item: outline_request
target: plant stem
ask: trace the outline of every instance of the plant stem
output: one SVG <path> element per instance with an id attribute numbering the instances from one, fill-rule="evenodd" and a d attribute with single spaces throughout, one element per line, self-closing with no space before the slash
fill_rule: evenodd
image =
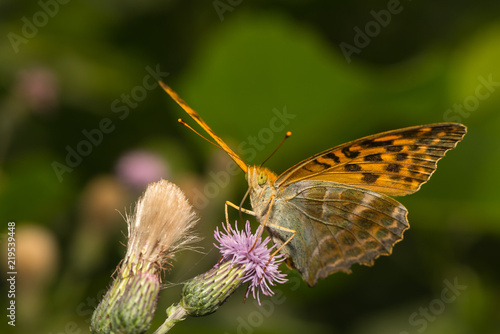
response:
<path id="1" fill-rule="evenodd" d="M 173 305 L 168 308 L 167 311 L 168 317 L 165 321 L 153 334 L 164 334 L 168 332 L 175 324 L 185 319 L 187 312 L 183 307 L 178 304 L 177 305 Z"/>

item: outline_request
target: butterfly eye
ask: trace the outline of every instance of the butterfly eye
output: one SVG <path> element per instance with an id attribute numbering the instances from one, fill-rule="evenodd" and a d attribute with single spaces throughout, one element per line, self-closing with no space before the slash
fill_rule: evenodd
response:
<path id="1" fill-rule="evenodd" d="M 264 172 L 260 172 L 258 179 L 258 183 L 260 186 L 264 185 L 267 181 L 267 174 Z"/>

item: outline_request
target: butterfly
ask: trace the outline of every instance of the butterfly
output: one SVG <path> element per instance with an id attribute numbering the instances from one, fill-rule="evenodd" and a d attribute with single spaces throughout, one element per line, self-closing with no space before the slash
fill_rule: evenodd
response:
<path id="1" fill-rule="evenodd" d="M 437 163 L 448 150 L 455 148 L 467 132 L 467 127 L 458 123 L 440 123 L 409 127 L 368 136 L 328 149 L 302 161 L 288 169 L 279 176 L 268 169 L 260 166 L 249 166 L 219 138 L 194 110 L 189 107 L 170 87 L 162 83 L 163 88 L 217 143 L 239 166 L 246 174 L 249 188 L 252 211 L 244 211 L 256 216 L 257 220 L 263 225 L 286 259 L 288 266 L 296 269 L 309 286 L 314 286 L 319 280 L 339 271 L 350 273 L 352 264 L 373 265 L 375 259 L 381 255 L 390 255 L 395 244 L 402 240 L 404 231 L 409 228 L 406 208 L 390 196 L 402 196 L 414 193 L 429 179 L 437 167 Z"/>

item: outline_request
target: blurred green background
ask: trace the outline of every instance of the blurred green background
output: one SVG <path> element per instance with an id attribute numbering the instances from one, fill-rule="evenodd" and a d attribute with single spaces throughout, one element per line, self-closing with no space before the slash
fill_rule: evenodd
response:
<path id="1" fill-rule="evenodd" d="M 190 318 L 176 326 L 171 333 L 428 333 L 500 333 L 500 200 L 498 168 L 500 161 L 500 2 L 490 1 L 236 1 L 62 1 L 0 1 L 0 195 L 0 219 L 4 242 L 9 221 L 16 221 L 17 255 L 17 322 L 14 330 L 3 315 L 0 330 L 17 333 L 87 333 L 92 310 L 111 281 L 110 276 L 125 253 L 126 225 L 120 214 L 128 211 L 148 183 L 164 177 L 178 184 L 188 195 L 202 218 L 197 228 L 206 255 L 188 251 L 178 254 L 174 269 L 166 274 L 153 329 L 165 320 L 164 310 L 178 299 L 182 281 L 209 269 L 219 258 L 213 247 L 213 229 L 224 220 L 223 201 L 239 202 L 247 188 L 243 173 L 228 177 L 229 158 L 175 121 L 185 114 L 154 82 L 158 77 L 173 87 L 208 123 L 250 163 L 259 164 L 272 152 L 288 129 L 294 134 L 266 165 L 277 173 L 322 150 L 366 135 L 407 126 L 446 121 L 462 122 L 470 129 L 463 142 L 443 159 L 431 181 L 414 195 L 398 199 L 409 209 L 410 228 L 391 256 L 378 259 L 373 267 L 354 266 L 352 275 L 334 274 L 311 289 L 285 267 L 291 282 L 277 288 L 277 298 L 264 297 L 264 307 L 260 308 L 250 299 L 243 303 L 243 288 L 216 313 L 206 318 Z M 2 241 L 2 273 L 6 273 L 6 246 Z M 2 275 L 2 307 L 6 307 L 5 279 Z M 290 118 L 272 120 L 286 111 Z"/>

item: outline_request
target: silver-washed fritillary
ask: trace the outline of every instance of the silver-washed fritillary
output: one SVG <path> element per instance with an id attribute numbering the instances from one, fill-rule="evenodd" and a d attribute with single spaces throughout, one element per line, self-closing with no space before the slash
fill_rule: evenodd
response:
<path id="1" fill-rule="evenodd" d="M 293 166 L 278 176 L 266 168 L 248 165 L 216 135 L 194 110 L 189 107 L 175 92 L 162 83 L 163 88 L 217 143 L 240 167 L 246 174 L 250 191 L 250 199 L 254 214 L 287 258 L 287 264 L 299 271 L 308 285 L 314 286 L 318 280 L 338 271 L 349 272 L 352 265 L 357 263 L 371 266 L 378 256 L 391 254 L 394 245 L 403 238 L 403 232 L 408 228 L 407 211 L 403 205 L 389 196 L 404 196 L 418 191 L 421 185 L 429 180 L 437 166 L 437 162 L 465 136 L 467 128 L 460 123 L 439 123 L 398 129 L 369 136 L 340 145 L 317 154 Z"/>

